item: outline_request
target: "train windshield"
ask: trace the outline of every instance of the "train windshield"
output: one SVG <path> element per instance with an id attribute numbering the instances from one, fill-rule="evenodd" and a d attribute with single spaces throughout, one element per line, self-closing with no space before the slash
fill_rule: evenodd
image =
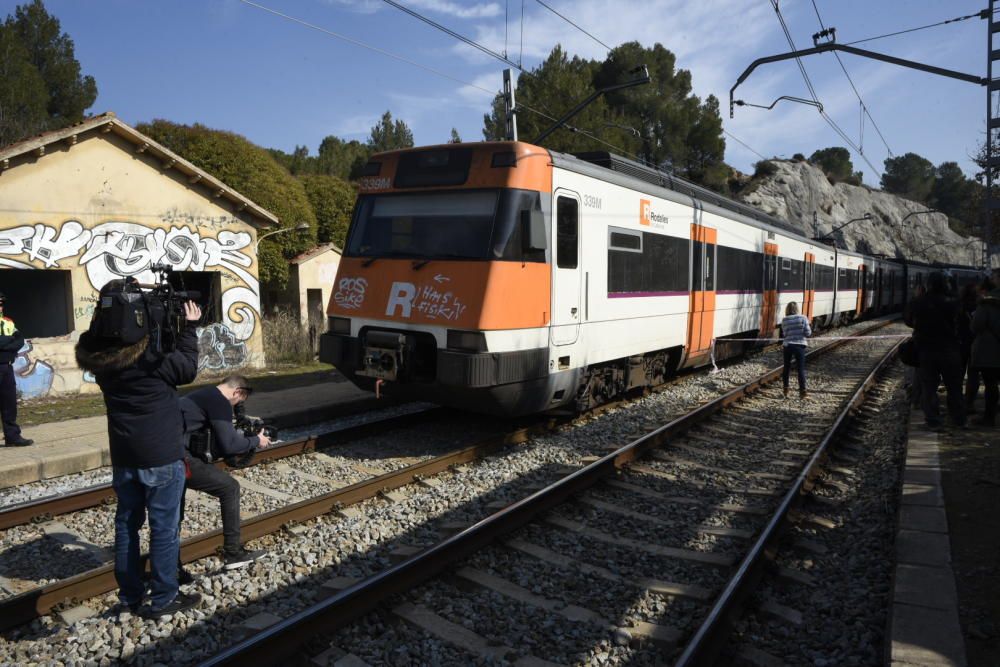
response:
<path id="1" fill-rule="evenodd" d="M 520 219 L 522 210 L 540 210 L 540 193 L 520 190 L 477 190 L 396 194 L 363 195 L 359 198 L 345 253 L 349 256 L 373 258 L 446 259 L 478 260 L 501 259 L 545 262 L 544 251 L 531 251 L 532 257 L 522 252 Z"/>

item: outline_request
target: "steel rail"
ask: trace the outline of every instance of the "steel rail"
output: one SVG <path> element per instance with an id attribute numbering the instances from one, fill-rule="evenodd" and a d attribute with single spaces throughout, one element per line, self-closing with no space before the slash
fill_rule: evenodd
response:
<path id="1" fill-rule="evenodd" d="M 391 429 L 407 427 L 441 415 L 445 409 L 440 408 L 429 409 L 356 425 L 318 435 L 312 435 L 256 451 L 250 462 L 251 467 L 265 461 L 281 459 L 331 447 L 349 441 L 381 433 Z M 115 494 L 110 482 L 91 486 L 68 493 L 45 497 L 12 505 L 0 510 L 0 531 L 39 520 L 94 507 L 114 499 Z M 223 469 L 232 469 L 220 460 L 214 465 Z"/>
<path id="2" fill-rule="evenodd" d="M 381 492 L 404 486 L 419 479 L 440 473 L 455 465 L 466 463 L 490 454 L 503 447 L 519 443 L 551 430 L 556 420 L 546 419 L 499 436 L 492 436 L 476 444 L 387 473 L 244 520 L 241 524 L 241 539 L 247 541 L 275 533 L 288 525 L 313 519 L 338 508 L 358 503 L 376 496 Z M 0 601 L 0 631 L 5 631 L 28 622 L 69 601 L 79 601 L 109 592 L 117 587 L 111 562 L 63 580 L 39 587 Z M 224 544 L 221 528 L 183 540 L 179 557 L 184 564 L 213 554 Z M 147 565 L 148 555 L 143 554 L 143 567 Z"/>
<path id="3" fill-rule="evenodd" d="M 523 526 L 540 514 L 562 503 L 606 477 L 615 475 L 620 468 L 650 450 L 661 446 L 672 437 L 691 428 L 781 376 L 782 367 L 776 367 L 751 381 L 645 435 L 550 485 L 502 509 L 460 532 L 433 546 L 283 620 L 205 660 L 203 666 L 258 664 L 285 664 L 298 648 L 317 634 L 330 632 L 374 609 L 389 596 L 404 592 L 439 574 L 452 564 L 486 546 L 502 536 Z M 837 340 L 807 353 L 810 360 L 845 345 L 847 340 Z M 864 336 L 889 324 L 894 320 L 885 320 L 856 334 Z"/>
<path id="4" fill-rule="evenodd" d="M 801 501 L 812 485 L 812 480 L 819 472 L 830 444 L 846 425 L 850 414 L 864 402 L 868 391 L 898 352 L 901 340 L 891 348 L 858 386 L 851 399 L 847 401 L 815 451 L 800 473 L 755 543 L 743 559 L 729 582 L 677 661 L 674 667 L 712 666 L 724 647 L 732 626 L 746 600 L 757 586 L 768 563 L 773 560 L 777 544 L 788 523 L 788 519 L 793 506 Z"/>

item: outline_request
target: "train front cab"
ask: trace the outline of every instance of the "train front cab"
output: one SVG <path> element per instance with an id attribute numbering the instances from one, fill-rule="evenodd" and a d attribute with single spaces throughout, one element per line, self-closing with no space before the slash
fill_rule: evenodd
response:
<path id="1" fill-rule="evenodd" d="M 564 397 L 552 382 L 572 383 L 560 373 L 550 374 L 550 325 L 554 339 L 574 336 L 579 328 L 579 274 L 571 255 L 577 251 L 579 200 L 557 197 L 559 209 L 552 217 L 552 169 L 548 151 L 525 143 L 499 142 L 423 148 L 375 155 L 360 180 L 360 193 L 328 310 L 329 331 L 321 337 L 320 359 L 337 367 L 358 387 L 405 400 L 425 400 L 481 412 L 522 415 L 546 409 L 554 396 Z M 553 271 L 551 261 L 561 243 L 561 266 Z"/>

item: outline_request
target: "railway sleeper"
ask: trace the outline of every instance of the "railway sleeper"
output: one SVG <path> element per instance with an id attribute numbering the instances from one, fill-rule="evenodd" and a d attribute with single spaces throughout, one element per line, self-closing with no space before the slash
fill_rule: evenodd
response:
<path id="1" fill-rule="evenodd" d="M 544 610 L 573 622 L 584 623 L 610 630 L 617 640 L 621 636 L 620 631 L 625 629 L 631 638 L 640 638 L 629 643 L 640 645 L 645 640 L 664 648 L 673 648 L 682 635 L 678 629 L 669 626 L 633 620 L 628 626 L 620 626 L 589 609 L 538 595 L 506 579 L 478 569 L 467 567 L 463 567 L 453 573 L 452 578 L 460 588 L 468 588 L 468 584 L 498 593 L 506 597 L 526 605 Z"/>
<path id="2" fill-rule="evenodd" d="M 639 589 L 670 597 L 679 597 L 703 603 L 709 602 L 712 594 L 709 590 L 700 586 L 646 578 L 628 579 L 609 570 L 573 559 L 539 545 L 521 539 L 513 538 L 504 542 L 508 547 L 553 565 L 618 583 L 627 583 Z"/>

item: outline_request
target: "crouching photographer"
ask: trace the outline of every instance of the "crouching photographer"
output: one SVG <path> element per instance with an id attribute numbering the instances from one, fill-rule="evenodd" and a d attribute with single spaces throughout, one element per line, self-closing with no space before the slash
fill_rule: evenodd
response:
<path id="1" fill-rule="evenodd" d="M 225 570 L 242 567 L 264 555 L 264 551 L 247 551 L 240 543 L 240 485 L 229 473 L 214 465 L 214 461 L 224 459 L 231 464 L 240 465 L 240 459 L 248 460 L 256 449 L 267 447 L 272 443 L 265 426 L 247 421 L 244 416 L 234 427 L 234 413 L 239 410 L 252 391 L 245 377 L 233 374 L 218 385 L 197 390 L 180 399 L 187 439 L 189 475 L 187 489 L 201 491 L 219 499 L 221 508 L 224 540 L 223 557 Z M 181 578 L 187 580 L 188 575 L 182 571 Z"/>
<path id="2" fill-rule="evenodd" d="M 81 335 L 75 351 L 79 367 L 93 373 L 106 405 L 110 451 L 117 504 L 115 516 L 115 574 L 122 606 L 151 618 L 184 611 L 200 603 L 200 595 L 179 593 L 176 568 L 179 552 L 179 519 L 185 479 L 183 425 L 175 386 L 193 381 L 198 369 L 198 351 L 195 324 L 201 317 L 200 307 L 188 299 L 197 297 L 195 293 L 175 292 L 166 280 L 167 268 L 152 268 L 161 275 L 157 285 L 141 285 L 133 278 L 111 281 L 102 288 L 90 328 Z M 150 528 L 149 555 L 151 574 L 148 605 L 141 606 L 146 593 L 142 577 L 139 532 L 148 515 Z"/>

